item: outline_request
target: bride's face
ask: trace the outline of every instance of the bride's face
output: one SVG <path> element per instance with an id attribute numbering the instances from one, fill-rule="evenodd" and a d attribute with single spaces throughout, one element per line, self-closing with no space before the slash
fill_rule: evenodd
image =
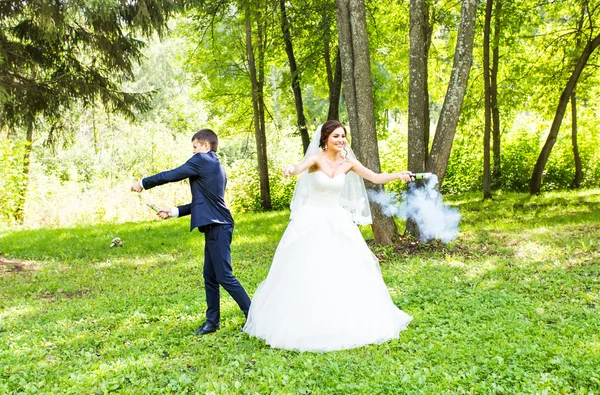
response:
<path id="1" fill-rule="evenodd" d="M 344 148 L 344 147 L 347 142 L 346 137 L 346 133 L 342 127 L 339 127 L 333 131 L 329 136 L 327 142 L 327 149 L 332 150 L 336 152 L 341 152 Z"/>

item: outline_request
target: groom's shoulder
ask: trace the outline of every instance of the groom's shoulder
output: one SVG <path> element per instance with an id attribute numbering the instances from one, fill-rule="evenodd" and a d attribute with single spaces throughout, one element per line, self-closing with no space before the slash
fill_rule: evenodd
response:
<path id="1" fill-rule="evenodd" d="M 202 166 L 221 165 L 218 156 L 212 151 L 206 153 L 197 153 L 192 156 L 188 161 L 188 162 L 198 166 Z"/>
<path id="2" fill-rule="evenodd" d="M 219 161 L 218 156 L 213 152 L 215 151 L 209 151 L 211 152 L 203 153 L 196 153 L 188 160 L 197 162 L 208 161 L 212 162 L 215 161 Z"/>

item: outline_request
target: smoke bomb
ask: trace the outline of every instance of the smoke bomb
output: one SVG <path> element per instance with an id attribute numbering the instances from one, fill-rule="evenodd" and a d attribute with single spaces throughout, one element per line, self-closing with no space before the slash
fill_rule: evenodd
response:
<path id="1" fill-rule="evenodd" d="M 423 179 L 428 179 L 432 177 L 433 175 L 434 174 L 429 172 L 421 173 L 412 173 L 411 171 L 410 176 L 416 180 Z"/>
<path id="2" fill-rule="evenodd" d="M 369 199 L 381 206 L 383 213 L 388 216 L 392 216 L 406 220 L 409 219 L 415 222 L 420 232 L 420 240 L 424 242 L 434 239 L 438 239 L 445 243 L 452 241 L 458 236 L 458 227 L 461 217 L 458 210 L 443 203 L 442 195 L 435 187 L 438 182 L 438 177 L 431 173 L 411 173 L 417 175 L 429 175 L 421 177 L 427 181 L 425 187 L 418 187 L 413 183 L 409 183 L 408 191 L 404 192 L 399 197 L 396 193 L 381 191 L 368 190 Z"/>

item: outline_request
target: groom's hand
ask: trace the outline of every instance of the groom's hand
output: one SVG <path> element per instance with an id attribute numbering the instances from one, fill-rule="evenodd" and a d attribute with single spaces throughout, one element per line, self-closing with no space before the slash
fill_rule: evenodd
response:
<path id="1" fill-rule="evenodd" d="M 141 185 L 140 181 L 137 181 L 131 185 L 131 191 L 140 192 L 142 192 L 143 189 Z"/>
<path id="2" fill-rule="evenodd" d="M 172 217 L 172 213 L 170 208 L 164 208 L 157 211 L 157 215 L 163 219 L 168 219 Z"/>

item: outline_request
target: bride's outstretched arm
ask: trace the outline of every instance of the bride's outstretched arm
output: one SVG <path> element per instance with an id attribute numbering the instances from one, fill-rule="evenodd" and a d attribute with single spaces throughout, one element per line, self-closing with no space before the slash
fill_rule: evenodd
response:
<path id="1" fill-rule="evenodd" d="M 376 173 L 362 165 L 359 161 L 353 160 L 353 165 L 351 169 L 353 171 L 360 176 L 376 184 L 383 184 L 397 179 L 401 179 L 406 182 L 411 181 L 411 177 L 410 172 L 405 170 L 403 171 L 392 173 Z"/>
<path id="2" fill-rule="evenodd" d="M 312 166 L 316 163 L 318 154 L 317 153 L 307 156 L 302 162 L 295 165 L 290 165 L 286 166 L 283 170 L 283 174 L 285 178 L 291 175 L 295 176 L 303 172 Z"/>

